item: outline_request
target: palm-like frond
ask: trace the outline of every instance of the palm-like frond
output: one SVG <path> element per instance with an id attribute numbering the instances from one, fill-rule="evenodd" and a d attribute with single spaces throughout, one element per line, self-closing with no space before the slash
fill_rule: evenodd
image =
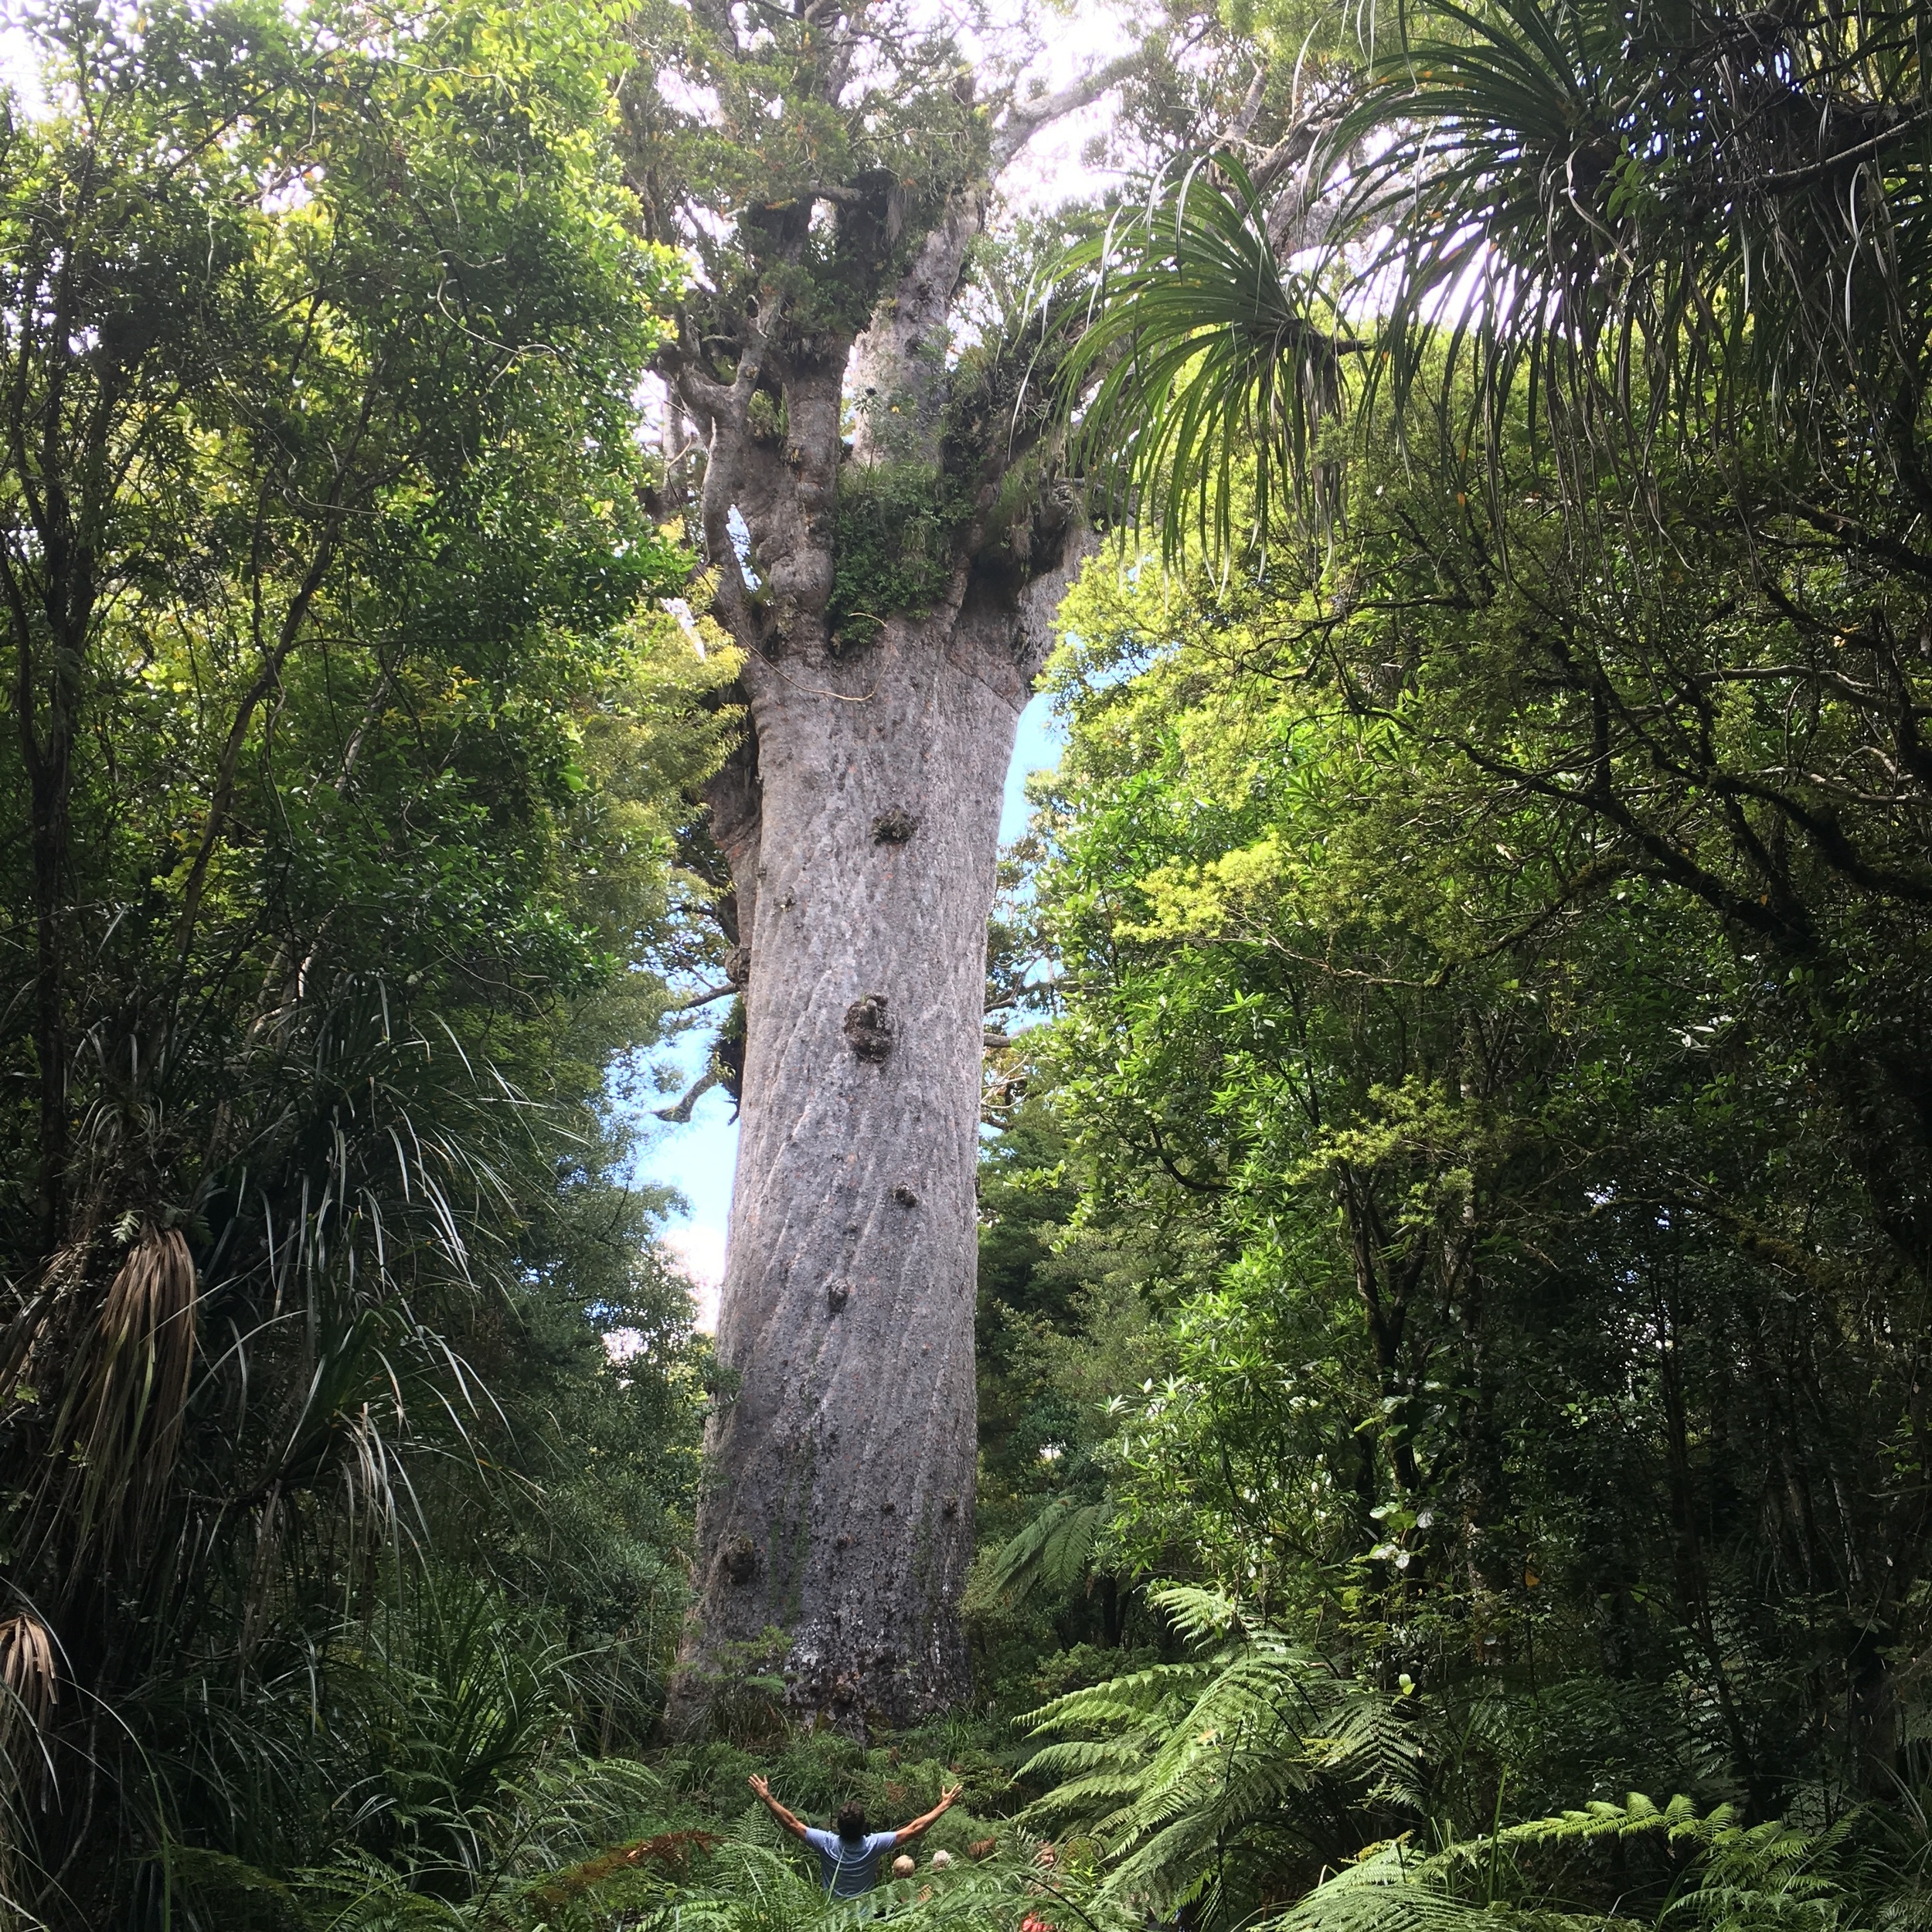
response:
<path id="1" fill-rule="evenodd" d="M 1291 1910 L 1266 1923 L 1282 1932 L 1472 1932 L 1478 1925 L 1492 1922 L 1488 1911 L 1454 1895 L 1444 1886 L 1428 1862 L 1417 1856 L 1405 1842 L 1394 1842 L 1372 1849 L 1313 1889 Z"/>
<path id="2" fill-rule="evenodd" d="M 1595 0 L 1427 0 L 1372 70 L 1372 85 L 1332 138 L 1329 165 L 1365 154 L 1339 228 L 1368 243 L 1359 285 L 1383 315 L 1383 369 L 1399 403 L 1425 393 L 1454 461 L 1496 451 L 1509 397 L 1526 383 L 1531 415 L 1573 463 L 1642 463 L 1659 443 L 1802 436 L 1817 452 L 1849 427 L 1871 438 L 1892 410 L 1932 269 L 1927 195 L 1932 131 L 1917 22 L 1900 6 L 1847 16 L 1811 4 L 1768 15 Z"/>
<path id="3" fill-rule="evenodd" d="M 1070 1590 L 1087 1575 L 1097 1541 L 1114 1514 L 1110 1500 L 1082 1501 L 1077 1497 L 1063 1495 L 1052 1498 L 995 1554 L 986 1576 L 987 1586 L 1008 1600 L 1022 1601 L 1036 1590 Z"/>
<path id="4" fill-rule="evenodd" d="M 1170 560 L 1192 539 L 1226 556 L 1248 495 L 1247 540 L 1264 539 L 1284 496 L 1319 510 L 1325 482 L 1318 426 L 1342 406 L 1349 318 L 1376 338 L 1357 407 L 1386 393 L 1400 434 L 1430 417 L 1450 486 L 1499 502 L 1506 425 L 1524 420 L 1552 447 L 1573 497 L 1615 474 L 1641 502 L 1650 466 L 1666 447 L 1732 481 L 1748 454 L 1798 449 L 1830 478 L 1921 491 L 1922 321 L 1932 290 L 1932 100 L 1919 12 L 1900 3 L 1846 12 L 1814 0 L 1775 12 L 1600 0 L 1425 0 L 1400 14 L 1396 44 L 1372 60 L 1360 97 L 1321 141 L 1310 178 L 1335 196 L 1324 263 L 1306 269 L 1276 260 L 1254 184 L 1231 157 L 1200 158 L 1072 259 L 1094 279 L 1089 330 L 1066 366 L 1071 395 L 1086 400 L 1077 448 L 1117 519 L 1156 527 Z"/>
<path id="5" fill-rule="evenodd" d="M 1647 1918 L 1579 1913 L 1560 1909 L 1519 1862 L 1523 1854 L 1560 1852 L 1649 1837 L 1663 1840 L 1688 1867 L 1653 1921 L 1664 1927 L 1687 1921 L 1700 1927 L 1787 1928 L 1789 1932 L 1834 1932 L 1848 1920 L 1852 1902 L 1839 1856 L 1846 1836 L 1844 1827 L 1820 1835 L 1804 1834 L 1779 1822 L 1740 1828 L 1724 1806 L 1702 1815 L 1682 1795 L 1661 1806 L 1637 1793 L 1621 1805 L 1603 1801 L 1503 1828 L 1427 1855 L 1403 1839 L 1372 1847 L 1324 1880 L 1285 1912 L 1265 1919 L 1257 1932 L 1470 1932 L 1502 1917 L 1549 1932 L 1581 1932 L 1653 1922 Z"/>
<path id="6" fill-rule="evenodd" d="M 1310 509 L 1324 497 L 1317 450 L 1320 423 L 1339 406 L 1344 340 L 1317 284 L 1276 260 L 1257 189 L 1237 158 L 1222 155 L 1162 183 L 1144 208 L 1117 217 L 1104 234 L 1071 250 L 1064 272 L 1094 276 L 1088 325 L 1062 369 L 1065 395 L 1081 413 L 1072 451 L 1099 486 L 1100 506 L 1117 522 L 1157 529 L 1164 556 L 1179 560 L 1192 536 L 1202 549 L 1226 556 L 1241 522 L 1244 542 L 1264 549 L 1284 487 Z"/>

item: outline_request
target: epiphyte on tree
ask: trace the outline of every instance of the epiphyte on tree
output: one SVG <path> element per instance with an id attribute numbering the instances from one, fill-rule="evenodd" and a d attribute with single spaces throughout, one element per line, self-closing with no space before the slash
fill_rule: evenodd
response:
<path id="1" fill-rule="evenodd" d="M 747 409 L 747 425 L 752 437 L 757 440 L 774 443 L 781 440 L 787 427 L 787 417 L 784 399 L 762 388 L 753 392 Z"/>
<path id="2" fill-rule="evenodd" d="M 896 806 L 876 817 L 871 830 L 875 843 L 892 845 L 903 845 L 909 841 L 918 827 L 919 819 Z"/>
<path id="3" fill-rule="evenodd" d="M 881 1064 L 887 1059 L 893 1045 L 893 1030 L 887 1014 L 887 1000 L 882 993 L 868 993 L 848 1007 L 842 1028 L 855 1056 L 863 1062 Z"/>

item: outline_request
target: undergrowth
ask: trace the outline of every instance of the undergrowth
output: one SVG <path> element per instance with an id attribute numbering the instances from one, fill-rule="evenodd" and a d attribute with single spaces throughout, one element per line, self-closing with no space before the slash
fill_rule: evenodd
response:
<path id="1" fill-rule="evenodd" d="M 327 1865 L 277 1874 L 227 1855 L 172 1844 L 162 1862 L 177 1922 L 200 1932 L 845 1932 L 886 1917 L 918 1932 L 1127 1932 L 1132 1927 L 1252 1928 L 1252 1932 L 1467 1932 L 1505 1925 L 1540 1932 L 1910 1932 L 1932 1920 L 1932 1837 L 1921 1799 L 1862 1807 L 1817 1825 L 1747 1818 L 1733 1804 L 1634 1794 L 1522 1818 L 1506 1815 L 1511 1770 L 1498 1772 L 1490 1819 L 1468 1825 L 1470 1740 L 1505 1736 L 1477 1709 L 1351 1679 L 1213 1591 L 1172 1587 L 1155 1596 L 1187 1653 L 1074 1689 L 1019 1718 L 962 1713 L 872 1743 L 791 1726 L 774 1706 L 757 1726 L 734 1704 L 737 1733 L 657 1748 L 644 1760 L 586 1757 L 565 1722 L 490 1777 L 429 1777 L 414 1791 L 398 1769 L 343 1793 L 344 1807 L 392 1812 L 387 1828 Z M 788 1839 L 747 1788 L 754 1771 L 808 1821 L 858 1801 L 876 1829 L 903 1824 L 955 1782 L 964 1796 L 913 1848 L 917 1869 L 855 1901 L 832 1901 L 819 1889 L 814 1855 Z M 397 1728 L 449 1729 L 455 1706 L 420 1699 Z M 457 1752 L 397 1737 L 403 1762 L 447 1764 Z M 502 1701 L 478 1671 L 468 1710 L 485 1717 Z M 553 1709 L 563 1708 L 560 1662 L 551 1660 Z"/>
<path id="2" fill-rule="evenodd" d="M 963 1753 L 953 1765 L 897 1746 L 868 1750 L 821 1736 L 799 1737 L 758 1756 L 723 1743 L 671 1748 L 645 1763 L 560 1757 L 518 1786 L 499 1788 L 485 1815 L 467 1821 L 485 1858 L 379 1859 L 363 1853 L 281 1877 L 226 1855 L 172 1847 L 168 1873 L 179 1923 L 218 1932 L 389 1932 L 389 1928 L 435 1927 L 478 1932 L 604 1932 L 656 1926 L 767 1932 L 835 1932 L 879 1916 L 915 1919 L 923 1927 L 1017 1925 L 1036 1900 L 1064 1892 L 1091 1920 L 1091 1875 L 1066 1867 L 998 1808 L 1010 1801 L 1010 1776 L 986 1753 Z M 746 1790 L 744 1766 L 765 1764 L 795 1808 L 810 1817 L 858 1796 L 879 1824 L 900 1823 L 930 1802 L 942 1777 L 966 1777 L 970 1794 L 917 1845 L 917 1869 L 911 1877 L 889 1879 L 864 1900 L 831 1901 L 817 1884 L 815 1857 L 788 1840 Z"/>

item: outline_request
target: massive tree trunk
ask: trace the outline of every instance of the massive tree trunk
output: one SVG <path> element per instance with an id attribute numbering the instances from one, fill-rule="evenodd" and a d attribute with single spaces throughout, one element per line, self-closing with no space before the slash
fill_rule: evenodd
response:
<path id="1" fill-rule="evenodd" d="M 700 1526 L 704 1651 L 714 1661 L 782 1629 L 794 1704 L 855 1726 L 876 1714 L 898 1720 L 962 1697 L 969 1685 L 956 1607 L 970 1553 L 977 1441 L 974 1350 L 975 1184 L 985 944 L 1002 784 L 1038 652 L 1009 605 L 895 621 L 857 662 L 755 667 L 747 679 L 757 748 L 759 821 L 726 826 L 750 968 L 742 1129 L 718 1351 L 740 1379 L 713 1427 Z"/>
<path id="2" fill-rule="evenodd" d="M 913 233 L 896 184 L 879 172 L 760 206 L 739 230 L 753 267 L 685 328 L 665 365 L 705 449 L 700 512 L 716 615 L 743 651 L 747 741 L 712 789 L 712 832 L 731 866 L 733 966 L 747 1003 L 741 1138 L 718 1341 L 723 1383 L 709 1433 L 699 1526 L 698 1599 L 672 1716 L 687 1725 L 751 1662 L 783 1664 L 794 1709 L 857 1733 L 944 1707 L 970 1688 L 957 1606 L 971 1555 L 977 1441 L 974 1349 L 975 1182 L 987 922 L 994 886 L 1000 799 L 1018 717 L 1047 648 L 1051 616 L 1079 546 L 1071 494 L 1044 481 L 1043 418 L 1017 428 L 1011 403 L 1031 351 L 1016 344 L 1012 369 L 979 350 L 971 410 L 957 406 L 946 324 L 986 206 L 988 172 L 954 187 Z M 1102 90 L 1103 77 L 1005 112 L 984 160 L 995 172 L 1037 126 Z M 830 326 L 828 301 L 798 292 L 835 272 L 840 289 L 864 286 L 870 328 Z M 875 570 L 900 598 L 852 587 L 855 505 Z M 906 598 L 900 546 L 922 559 L 923 594 Z M 1029 488 L 1013 488 L 1015 461 L 1034 464 Z"/>

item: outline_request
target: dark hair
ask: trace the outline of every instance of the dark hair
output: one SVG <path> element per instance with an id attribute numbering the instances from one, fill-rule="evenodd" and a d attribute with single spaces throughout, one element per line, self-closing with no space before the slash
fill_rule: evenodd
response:
<path id="1" fill-rule="evenodd" d="M 866 1816 L 863 1808 L 856 1802 L 848 1802 L 841 1808 L 836 1815 L 835 1823 L 838 1833 L 841 1838 L 849 1840 L 859 1839 L 866 1835 Z"/>

